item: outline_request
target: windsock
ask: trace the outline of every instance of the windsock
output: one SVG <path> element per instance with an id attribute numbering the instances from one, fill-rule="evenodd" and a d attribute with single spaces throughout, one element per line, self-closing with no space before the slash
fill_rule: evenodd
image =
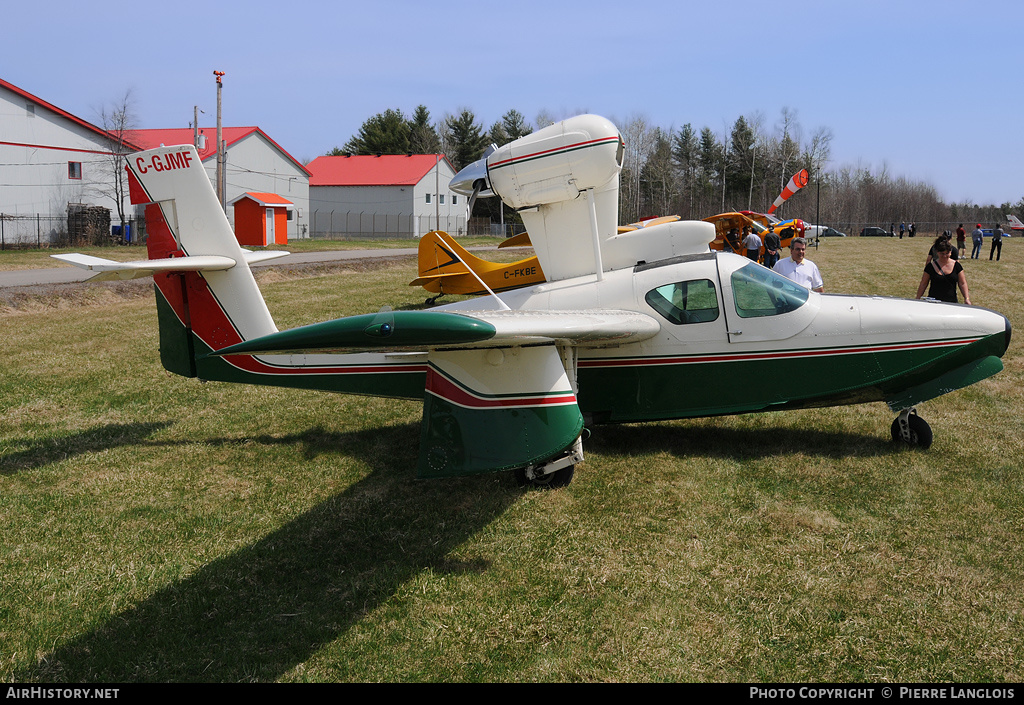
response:
<path id="1" fill-rule="evenodd" d="M 791 178 L 789 182 L 775 201 L 768 211 L 769 214 L 773 213 L 776 209 L 796 192 L 808 184 L 808 173 L 805 168 Z"/>

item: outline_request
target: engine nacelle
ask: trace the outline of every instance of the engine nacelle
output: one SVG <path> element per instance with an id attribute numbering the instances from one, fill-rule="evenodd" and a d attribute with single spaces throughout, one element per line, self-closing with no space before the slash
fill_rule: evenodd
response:
<path id="1" fill-rule="evenodd" d="M 510 206 L 516 209 L 571 200 L 587 189 L 599 189 L 617 177 L 621 169 L 624 147 L 618 131 L 608 119 L 594 115 L 580 115 L 547 127 L 503 146 L 477 162 L 466 166 L 451 182 L 452 190 L 467 195 L 472 194 L 474 184 L 485 178 L 485 188 L 491 190 Z"/>

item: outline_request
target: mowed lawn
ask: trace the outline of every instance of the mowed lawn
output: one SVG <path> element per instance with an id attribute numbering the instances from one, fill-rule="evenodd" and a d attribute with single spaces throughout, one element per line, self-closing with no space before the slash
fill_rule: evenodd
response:
<path id="1" fill-rule="evenodd" d="M 147 681 L 1023 681 L 1024 675 L 1024 369 L 1018 332 L 999 375 L 920 406 L 936 435 L 930 451 L 902 449 L 889 440 L 892 415 L 883 404 L 595 428 L 586 445 L 587 460 L 567 489 L 521 491 L 508 474 L 423 482 L 414 478 L 421 405 L 409 402 L 201 382 L 167 374 L 159 364 L 153 295 L 98 288 L 80 295 L 40 296 L 0 311 L 0 679 L 7 681 L 106 682 Z M 261 287 L 280 328 L 356 313 L 421 304 L 426 294 L 405 284 L 416 275 L 413 259 L 372 271 L 260 272 Z M 913 297 L 930 241 L 920 238 L 826 240 L 811 252 L 831 292 Z M 975 304 L 998 310 L 1020 327 L 1024 243 L 1006 240 L 1001 262 L 967 261 L 967 276 Z"/>

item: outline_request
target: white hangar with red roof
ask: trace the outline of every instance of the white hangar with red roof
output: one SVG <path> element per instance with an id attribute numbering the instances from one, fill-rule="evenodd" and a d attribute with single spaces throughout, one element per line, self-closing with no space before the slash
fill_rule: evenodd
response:
<path id="1" fill-rule="evenodd" d="M 317 237 L 418 237 L 433 229 L 441 229 L 454 235 L 466 232 L 467 199 L 448 189 L 448 185 L 456 171 L 444 154 L 424 155 L 390 155 L 322 156 L 305 165 L 311 174 L 309 185 L 309 220 L 311 232 Z"/>
<path id="2" fill-rule="evenodd" d="M 228 205 L 227 214 L 234 228 L 238 226 L 237 215 L 233 206 L 245 193 L 257 193 L 264 196 L 263 201 L 276 194 L 275 206 L 284 206 L 287 237 L 291 239 L 309 237 L 308 218 L 310 172 L 257 126 L 244 127 L 222 127 L 222 133 L 226 148 L 225 173 L 226 187 L 224 201 Z M 196 136 L 191 128 L 133 130 L 132 141 L 142 149 L 154 148 L 161 145 L 192 144 Z M 205 169 L 216 188 L 216 128 L 200 128 L 197 148 Z M 286 242 L 278 226 L 277 242 Z"/>

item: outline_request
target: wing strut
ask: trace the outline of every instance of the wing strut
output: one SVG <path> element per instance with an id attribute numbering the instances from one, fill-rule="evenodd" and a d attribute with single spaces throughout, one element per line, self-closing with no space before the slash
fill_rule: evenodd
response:
<path id="1" fill-rule="evenodd" d="M 601 253 L 600 237 L 597 217 L 595 196 L 593 187 L 586 190 L 592 235 L 596 274 L 598 282 L 603 280 L 603 263 Z"/>
<path id="2" fill-rule="evenodd" d="M 511 311 L 510 307 L 501 300 L 495 293 L 483 280 L 477 273 L 464 259 L 458 252 L 456 248 L 452 247 L 451 252 L 466 268 L 469 272 L 480 284 L 488 293 L 492 297 L 498 302 L 501 310 Z"/>

